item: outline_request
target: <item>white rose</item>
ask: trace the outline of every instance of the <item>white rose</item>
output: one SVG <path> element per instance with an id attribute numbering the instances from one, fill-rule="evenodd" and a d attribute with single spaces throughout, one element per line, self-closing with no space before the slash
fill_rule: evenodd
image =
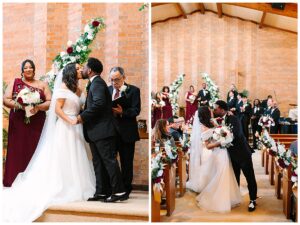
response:
<path id="1" fill-rule="evenodd" d="M 70 47 L 71 47 L 73 43 L 71 43 L 73 42 L 69 40 L 67 43 L 67 46 Z"/>
<path id="2" fill-rule="evenodd" d="M 76 51 L 79 52 L 83 49 L 80 48 L 80 46 L 76 46 Z"/>
<path id="3" fill-rule="evenodd" d="M 76 62 L 76 58 L 72 56 L 71 58 L 70 56 L 70 60 L 72 63 Z"/>
<path id="4" fill-rule="evenodd" d="M 87 50 L 87 46 L 83 46 L 82 49 L 84 51 L 86 51 Z"/>
<path id="5" fill-rule="evenodd" d="M 64 57 L 66 54 L 66 52 L 61 52 L 60 55 L 62 57 Z"/>
<path id="6" fill-rule="evenodd" d="M 90 31 L 90 26 L 87 24 L 84 28 L 84 32 L 89 33 Z"/>

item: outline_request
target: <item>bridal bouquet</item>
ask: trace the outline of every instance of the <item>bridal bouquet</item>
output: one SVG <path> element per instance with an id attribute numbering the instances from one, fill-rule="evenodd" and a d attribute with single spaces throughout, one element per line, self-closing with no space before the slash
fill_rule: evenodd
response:
<path id="1" fill-rule="evenodd" d="M 35 91 L 28 89 L 30 88 L 25 87 L 25 88 L 21 90 L 18 94 L 16 98 L 17 103 L 20 109 L 23 106 L 25 106 L 25 118 L 24 122 L 27 124 L 30 123 L 30 117 L 34 114 L 29 111 L 34 108 L 34 106 L 39 104 L 43 102 L 42 101 L 40 97 L 40 93 L 38 91 L 34 90 Z"/>
<path id="2" fill-rule="evenodd" d="M 192 104 L 195 102 L 196 96 L 192 95 L 189 96 L 190 102 Z"/>
<path id="3" fill-rule="evenodd" d="M 233 134 L 230 127 L 225 125 L 221 125 L 223 126 L 218 126 L 214 129 L 212 138 L 217 142 L 220 142 L 222 148 L 227 148 L 231 146 L 232 146 L 233 136 Z"/>
<path id="4" fill-rule="evenodd" d="M 258 125 L 264 128 L 270 128 L 271 126 L 275 126 L 275 123 L 273 119 L 268 115 L 263 115 L 265 116 L 261 116 L 259 120 Z"/>

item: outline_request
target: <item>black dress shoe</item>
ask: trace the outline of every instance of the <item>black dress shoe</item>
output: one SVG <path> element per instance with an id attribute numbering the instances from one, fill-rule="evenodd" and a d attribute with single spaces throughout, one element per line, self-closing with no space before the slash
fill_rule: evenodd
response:
<path id="1" fill-rule="evenodd" d="M 120 201 L 124 201 L 128 199 L 129 197 L 126 193 L 122 195 L 112 195 L 105 200 L 105 202 L 110 203 Z"/>
<path id="2" fill-rule="evenodd" d="M 256 201 L 254 200 L 250 200 L 250 202 L 248 206 L 248 211 L 251 212 L 255 211 L 256 207 Z"/>
<path id="3" fill-rule="evenodd" d="M 107 195 L 96 195 L 88 199 L 88 201 L 105 201 L 107 197 Z"/>

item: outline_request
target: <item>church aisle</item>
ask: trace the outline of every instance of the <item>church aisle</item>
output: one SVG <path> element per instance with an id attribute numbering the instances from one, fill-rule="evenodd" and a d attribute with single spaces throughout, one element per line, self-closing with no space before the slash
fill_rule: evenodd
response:
<path id="1" fill-rule="evenodd" d="M 241 175 L 241 191 L 243 198 L 243 202 L 239 207 L 235 208 L 229 213 L 224 214 L 218 213 L 211 213 L 202 211 L 197 207 L 195 197 L 196 197 L 196 193 L 188 191 L 182 198 L 176 198 L 176 205 L 175 210 L 171 217 L 166 217 L 166 210 L 161 210 L 161 222 L 177 222 L 181 221 L 188 222 L 292 222 L 286 219 L 282 209 L 283 205 L 282 200 L 278 200 L 275 196 L 274 186 L 271 186 L 268 179 L 268 175 L 264 175 L 264 170 L 261 164 L 261 151 L 256 151 L 253 155 L 253 162 L 258 188 L 258 194 L 261 198 L 257 200 L 257 206 L 256 211 L 250 213 L 247 209 L 249 199 L 247 185 L 244 175 Z"/>

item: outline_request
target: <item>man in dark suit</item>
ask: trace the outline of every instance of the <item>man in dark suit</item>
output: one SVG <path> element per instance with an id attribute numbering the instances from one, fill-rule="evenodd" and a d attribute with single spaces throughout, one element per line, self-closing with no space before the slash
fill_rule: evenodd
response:
<path id="1" fill-rule="evenodd" d="M 238 120 L 236 116 L 227 114 L 228 108 L 227 103 L 219 99 L 215 104 L 214 113 L 215 117 L 219 117 L 224 120 L 227 126 L 231 126 L 234 138 L 232 144 L 232 146 L 227 149 L 229 153 L 231 160 L 236 179 L 238 184 L 240 184 L 240 175 L 241 169 L 247 181 L 250 198 L 250 202 L 248 206 L 248 211 L 254 211 L 256 207 L 257 190 L 257 186 L 253 166 L 251 148 L 248 143 L 243 133 L 240 121 Z"/>
<path id="2" fill-rule="evenodd" d="M 119 104 L 115 107 L 113 107 L 113 111 L 114 115 L 118 122 L 119 129 L 120 131 L 118 141 L 118 147 L 117 149 L 119 153 L 120 159 L 122 178 L 125 188 L 128 198 L 132 190 L 133 170 L 133 165 L 135 146 L 135 142 L 139 140 L 138 126 L 136 117 L 140 114 L 141 109 L 140 90 L 138 87 L 125 83 L 125 73 L 123 67 L 113 67 L 110 71 L 110 79 L 113 85 L 109 86 L 110 95 L 113 100 L 117 99 L 122 96 L 125 97 L 121 105 Z"/>
<path id="3" fill-rule="evenodd" d="M 277 134 L 279 131 L 279 123 L 280 115 L 280 111 L 277 106 L 277 102 L 273 101 L 272 102 L 272 106 L 269 112 L 271 113 L 269 114 L 274 121 L 275 125 L 276 126 L 271 126 L 270 129 L 270 134 Z"/>
<path id="4" fill-rule="evenodd" d="M 112 110 L 112 100 L 106 83 L 100 76 L 103 70 L 102 62 L 95 58 L 89 58 L 82 72 L 82 76 L 84 79 L 88 78 L 89 80 L 87 88 L 87 97 L 83 112 L 77 117 L 78 121 L 83 124 L 84 136 L 87 142 L 89 142 L 93 157 L 93 162 L 96 179 L 96 191 L 93 197 L 88 200 L 90 201 L 101 201 L 110 202 L 123 201 L 127 199 L 121 176 L 119 165 L 116 156 L 117 140 L 116 142 L 117 130 L 116 121 L 114 121 Z"/>
<path id="5" fill-rule="evenodd" d="M 261 104 L 261 107 L 266 110 L 268 107 L 268 103 L 267 103 L 269 99 L 272 99 L 272 95 L 268 95 L 267 99 L 264 99 Z"/>
<path id="6" fill-rule="evenodd" d="M 209 102 L 211 99 L 210 93 L 207 89 L 206 91 L 206 83 L 203 83 L 202 85 L 203 89 L 202 89 L 198 92 L 197 99 L 199 100 L 200 104 L 200 106 L 209 106 Z"/>
<path id="7" fill-rule="evenodd" d="M 231 111 L 234 115 L 236 112 L 236 102 L 237 100 L 233 91 L 231 89 L 228 94 L 228 98 L 227 103 L 229 111 Z"/>
<path id="8" fill-rule="evenodd" d="M 243 95 L 242 93 L 238 93 L 237 95 L 237 99 L 235 108 L 236 110 L 235 109 L 235 114 L 240 121 L 242 121 L 242 117 L 243 115 L 241 111 L 242 105 L 243 107 L 243 103 L 242 99 Z"/>
<path id="9" fill-rule="evenodd" d="M 256 138 L 255 134 L 257 131 L 260 135 L 261 130 L 261 126 L 258 125 L 258 122 L 263 113 L 263 108 L 260 107 L 260 103 L 259 99 L 255 99 L 253 103 L 253 107 L 251 111 L 251 122 L 253 137 L 253 149 L 257 149 L 257 136 Z"/>
<path id="10" fill-rule="evenodd" d="M 241 118 L 242 126 L 243 131 L 247 141 L 249 140 L 249 127 L 251 116 L 251 110 L 252 108 L 251 103 L 248 102 L 248 99 L 246 95 L 243 95 L 242 100 L 243 104 L 241 108 L 241 112 L 242 116 Z"/>

